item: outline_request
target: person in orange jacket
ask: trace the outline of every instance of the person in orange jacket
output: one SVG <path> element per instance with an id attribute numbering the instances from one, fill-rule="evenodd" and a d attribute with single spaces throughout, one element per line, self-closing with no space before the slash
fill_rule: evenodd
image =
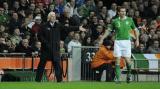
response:
<path id="1" fill-rule="evenodd" d="M 98 50 L 93 58 L 93 59 L 91 63 L 91 68 L 95 70 L 96 70 L 96 78 L 94 78 L 98 81 L 101 81 L 101 77 L 104 70 L 106 70 L 106 81 L 112 81 L 114 77 L 114 69 L 112 64 L 115 62 L 115 59 L 113 55 L 113 50 L 111 49 L 112 47 L 112 41 L 105 39 L 104 39 L 103 43 L 100 47 L 99 50 Z"/>

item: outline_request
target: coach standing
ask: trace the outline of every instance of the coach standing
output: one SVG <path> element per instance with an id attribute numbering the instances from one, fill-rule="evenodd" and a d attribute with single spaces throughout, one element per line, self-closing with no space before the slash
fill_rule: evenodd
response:
<path id="1" fill-rule="evenodd" d="M 60 41 L 60 31 L 64 28 L 65 28 L 70 31 L 77 31 L 79 30 L 84 31 L 86 30 L 81 27 L 83 26 L 77 27 L 75 27 L 71 26 L 73 27 L 68 26 L 70 27 L 63 26 L 59 23 L 56 20 L 56 16 L 54 12 L 50 12 L 48 15 L 47 22 L 43 27 L 39 34 L 39 38 L 42 44 L 40 60 L 40 62 L 39 62 L 37 70 L 36 75 L 35 81 L 40 82 L 42 78 L 43 74 L 47 59 L 50 59 L 52 62 L 54 68 L 53 69 L 55 70 L 55 74 L 57 81 L 57 82 L 61 82 L 62 80 L 62 73 L 60 65 L 60 43 L 59 45 Z"/>

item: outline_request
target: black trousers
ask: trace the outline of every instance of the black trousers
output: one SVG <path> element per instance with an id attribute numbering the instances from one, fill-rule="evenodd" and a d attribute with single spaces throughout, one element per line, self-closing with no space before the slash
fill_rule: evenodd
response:
<path id="1" fill-rule="evenodd" d="M 42 78 L 45 66 L 48 58 L 47 54 L 42 54 L 40 57 L 40 62 L 39 62 L 37 70 L 36 75 L 35 81 L 40 82 Z M 62 70 L 60 64 L 60 57 L 55 58 L 57 57 L 53 58 L 55 59 L 50 59 L 52 62 L 53 67 L 55 71 L 55 75 L 57 80 L 57 82 L 61 82 L 62 80 Z"/>
<path id="2" fill-rule="evenodd" d="M 96 74 L 95 72 L 96 75 L 95 78 L 96 81 L 101 81 L 102 74 L 105 69 L 106 71 L 106 82 L 109 82 L 114 80 L 114 76 L 115 76 L 114 70 L 112 66 L 112 64 L 104 64 L 99 67 L 95 69 Z"/>

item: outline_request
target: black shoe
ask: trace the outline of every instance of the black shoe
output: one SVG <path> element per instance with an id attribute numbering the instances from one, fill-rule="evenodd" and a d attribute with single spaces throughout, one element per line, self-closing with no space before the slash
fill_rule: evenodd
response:
<path id="1" fill-rule="evenodd" d="M 130 83 L 130 79 L 131 80 L 129 76 L 127 77 L 127 81 L 125 82 Z"/>
<path id="2" fill-rule="evenodd" d="M 37 82 L 41 82 L 41 80 L 34 80 Z"/>
<path id="3" fill-rule="evenodd" d="M 62 79 L 58 79 L 57 81 L 58 83 L 62 82 Z"/>
<path id="4" fill-rule="evenodd" d="M 37 77 L 35 79 L 36 82 L 41 82 L 41 79 Z"/>

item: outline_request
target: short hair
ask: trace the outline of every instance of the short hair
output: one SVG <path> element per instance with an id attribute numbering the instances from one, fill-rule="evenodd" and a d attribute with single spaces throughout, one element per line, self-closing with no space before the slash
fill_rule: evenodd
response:
<path id="1" fill-rule="evenodd" d="M 119 6 L 118 5 L 117 10 L 119 13 L 121 9 L 127 9 L 123 6 Z"/>
<path id="2" fill-rule="evenodd" d="M 106 46 L 112 46 L 112 41 L 105 38 L 103 41 L 103 45 Z"/>

